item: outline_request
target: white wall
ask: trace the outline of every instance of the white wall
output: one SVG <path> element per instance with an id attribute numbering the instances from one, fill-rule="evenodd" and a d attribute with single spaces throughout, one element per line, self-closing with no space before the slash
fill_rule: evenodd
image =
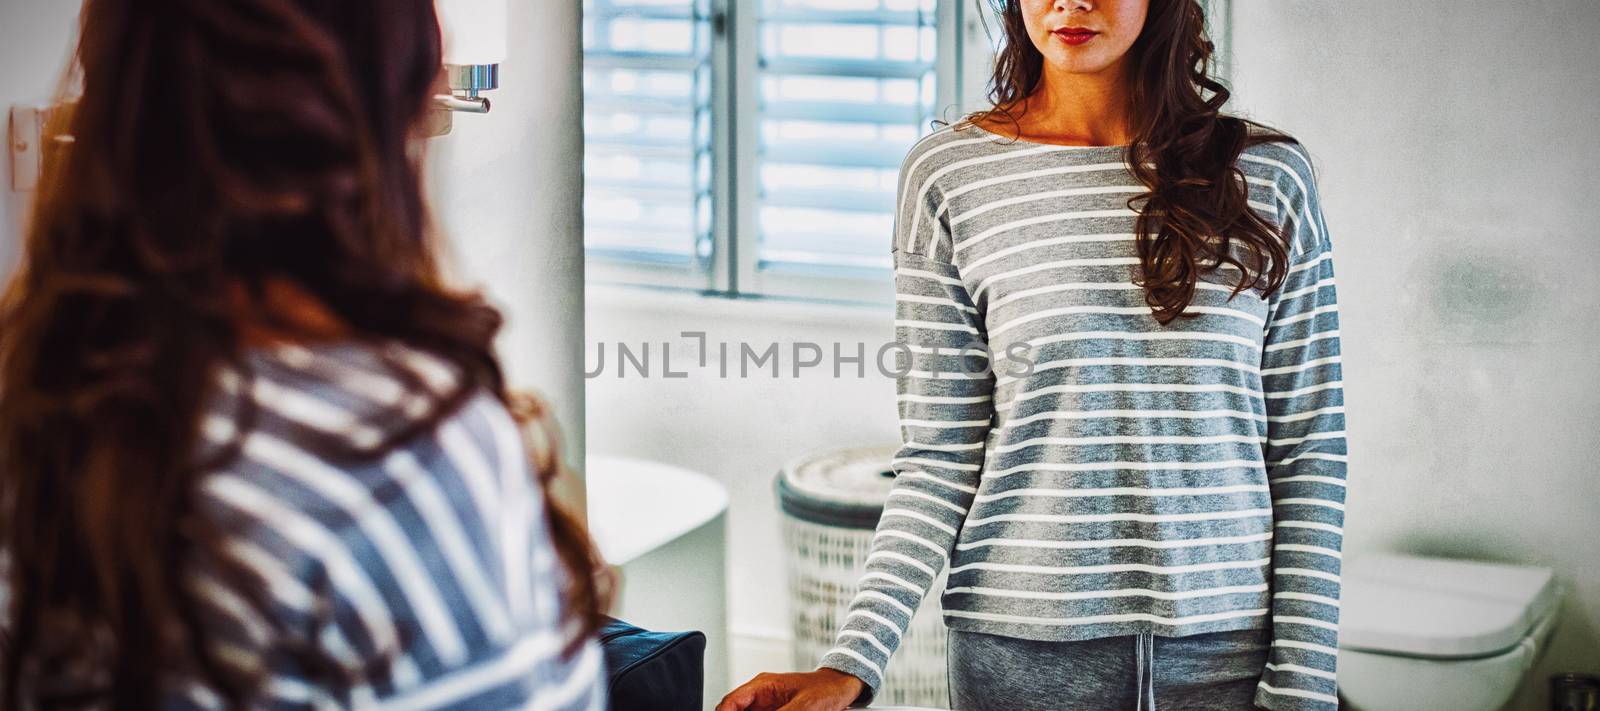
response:
<path id="1" fill-rule="evenodd" d="M 1352 456 L 1347 548 L 1399 550 L 1552 566 L 1574 588 L 1560 632 L 1513 708 L 1545 708 L 1546 680 L 1551 672 L 1600 669 L 1600 475 L 1587 446 L 1600 431 L 1600 387 L 1593 354 L 1600 350 L 1594 266 L 1600 259 L 1600 201 L 1588 194 L 1600 185 L 1599 65 L 1600 4 L 1582 0 L 1535 4 L 1429 1 L 1336 3 L 1280 0 L 1234 3 L 1236 87 L 1244 111 L 1303 138 L 1317 162 L 1330 231 L 1338 256 Z M 597 452 L 633 454 L 706 471 L 730 487 L 730 618 L 735 638 L 734 683 L 784 657 L 787 626 L 783 555 L 771 478 L 783 462 L 810 449 L 895 440 L 893 382 L 875 374 L 863 380 L 813 373 L 807 378 L 723 380 L 694 367 L 679 330 L 704 330 L 717 340 L 879 342 L 892 336 L 890 311 L 617 295 L 614 289 L 590 289 L 588 367 L 603 342 L 611 359 L 617 343 L 673 342 L 674 368 L 691 371 L 685 380 L 617 378 L 614 364 L 588 384 L 590 447 Z"/>
<path id="2" fill-rule="evenodd" d="M 897 442 L 894 383 L 870 363 L 878 347 L 894 338 L 891 309 L 715 299 L 590 285 L 586 369 L 596 370 L 601 343 L 605 349 L 604 370 L 588 382 L 588 434 L 591 453 L 639 456 L 704 472 L 728 487 L 730 500 L 727 523 L 731 684 L 738 685 L 757 672 L 787 670 L 789 629 L 783 541 L 773 483 L 780 466 L 791 459 L 821 448 Z M 824 356 L 825 366 L 804 370 L 799 378 L 792 377 L 792 342 L 811 341 L 829 350 L 837 341 L 849 356 L 863 342 L 869 360 L 864 378 L 851 369 L 833 378 L 831 349 Z M 748 343 L 758 354 L 774 343 L 780 344 L 780 375 L 774 379 L 770 369 L 739 379 L 737 360 L 739 343 Z M 637 355 L 649 344 L 651 377 L 617 369 L 617 343 L 624 343 Z M 681 331 L 704 331 L 711 350 L 707 368 L 699 368 L 694 339 L 679 336 Z M 715 349 L 726 341 L 733 358 L 727 378 L 720 378 Z M 662 342 L 670 344 L 671 370 L 688 373 L 688 378 L 663 378 Z M 729 690 L 707 688 L 707 699 L 713 703 Z"/>
<path id="3" fill-rule="evenodd" d="M 1592 193 L 1600 183 L 1600 43 L 1600 4 L 1586 0 L 1510 4 L 1475 0 L 1334 3 L 1279 0 L 1234 3 L 1235 88 L 1249 114 L 1301 137 L 1318 164 L 1329 230 L 1338 257 L 1351 447 L 1348 545 L 1552 566 L 1575 589 L 1550 652 L 1518 699 L 1523 709 L 1544 708 L 1545 681 L 1553 671 L 1600 671 L 1600 474 L 1590 448 L 1600 430 L 1596 276 L 1600 204 Z"/>
<path id="4" fill-rule="evenodd" d="M 460 270 L 467 280 L 484 287 L 506 314 L 508 325 L 498 346 L 512 384 L 536 389 L 546 395 L 558 416 L 569 463 L 581 472 L 584 448 L 584 385 L 581 375 L 583 338 L 581 60 L 579 2 L 510 2 L 508 22 L 509 56 L 501 66 L 501 88 L 487 93 L 493 106 L 487 115 L 456 114 L 452 134 L 430 141 L 428 184 L 435 219 L 447 235 Z"/>
<path id="5" fill-rule="evenodd" d="M 76 37 L 78 3 L 67 0 L 12 0 L 0 4 L 0 87 L 0 131 L 9 139 L 9 110 L 14 105 L 47 106 L 53 100 Z M 0 169 L 0 281 L 10 273 L 20 252 L 22 221 L 32 196 L 31 192 L 20 193 L 12 191 L 10 155 L 6 150 Z"/>

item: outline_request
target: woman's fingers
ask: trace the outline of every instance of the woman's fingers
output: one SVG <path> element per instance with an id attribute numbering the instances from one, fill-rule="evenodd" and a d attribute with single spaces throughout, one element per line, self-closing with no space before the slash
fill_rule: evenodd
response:
<path id="1" fill-rule="evenodd" d="M 777 711 L 842 711 L 844 707 L 825 699 L 821 700 L 807 697 L 803 695 L 797 695 L 795 699 L 777 709 Z"/>
<path id="2" fill-rule="evenodd" d="M 821 670 L 807 673 L 762 673 L 727 694 L 716 707 L 715 711 L 842 711 L 847 708 L 855 692 L 841 687 L 837 679 L 842 674 L 829 670 Z"/>
<path id="3" fill-rule="evenodd" d="M 727 694 L 716 707 L 714 711 L 768 711 L 765 706 L 758 706 L 756 702 L 772 698 L 777 690 L 776 677 L 768 673 L 762 673 Z"/>
<path id="4" fill-rule="evenodd" d="M 724 696 L 715 708 L 715 711 L 745 711 L 753 700 L 753 695 L 742 685 Z"/>

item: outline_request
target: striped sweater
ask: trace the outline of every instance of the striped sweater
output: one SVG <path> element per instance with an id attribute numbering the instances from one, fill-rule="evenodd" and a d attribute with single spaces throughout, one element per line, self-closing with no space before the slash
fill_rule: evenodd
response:
<path id="1" fill-rule="evenodd" d="M 1346 448 L 1333 254 L 1306 151 L 1299 143 L 1265 143 L 1247 149 L 1236 164 L 1247 182 L 1250 207 L 1290 237 L 1288 281 L 1266 299 L 1257 288 L 1229 298 L 1239 272 L 1230 266 L 1201 277 L 1186 316 L 1163 326 L 1154 318 L 1136 278 L 1135 212 L 1126 201 L 1145 190 L 1129 169 L 1120 146 L 1061 146 L 1006 139 L 967 123 L 927 135 L 911 150 L 902 167 L 893 247 L 896 288 L 896 337 L 909 355 L 909 369 L 897 377 L 902 446 L 891 463 L 897 475 L 880 520 L 857 595 L 822 665 L 861 677 L 870 701 L 911 617 L 942 571 L 949 575 L 940 603 L 949 628 L 1039 640 L 1079 640 L 1147 632 L 1170 637 L 1270 626 L 1272 646 L 1254 699 L 1267 709 L 1332 709 L 1335 695 Z"/>
<path id="2" fill-rule="evenodd" d="M 597 641 L 587 640 L 570 659 L 558 654 L 569 632 L 558 596 L 563 574 L 551 542 L 542 500 L 513 420 L 496 398 L 481 392 L 431 430 L 408 438 L 372 462 L 335 461 L 317 453 L 328 441 L 366 449 L 409 427 L 428 408 L 424 390 L 447 394 L 460 377 L 445 361 L 397 344 L 376 346 L 343 343 L 258 349 L 248 357 L 249 373 L 225 368 L 202 425 L 203 447 L 213 450 L 239 438 L 238 456 L 202 480 L 199 508 L 228 535 L 220 552 L 230 560 L 196 560 L 190 581 L 201 604 L 205 636 L 222 662 L 265 675 L 266 683 L 249 708 L 315 708 L 604 709 L 604 663 Z M 176 674 L 169 682 L 169 709 L 218 708 L 221 700 L 198 676 Z M 253 584 L 243 587 L 218 571 L 239 568 Z"/>

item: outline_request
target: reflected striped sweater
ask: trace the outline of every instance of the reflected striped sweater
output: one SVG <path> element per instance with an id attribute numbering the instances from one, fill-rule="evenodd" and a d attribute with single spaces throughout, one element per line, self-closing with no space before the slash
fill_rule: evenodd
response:
<path id="1" fill-rule="evenodd" d="M 531 709 L 598 711 L 607 705 L 603 651 L 594 639 L 585 640 L 569 658 L 561 653 L 573 629 L 560 594 L 567 574 L 556 555 L 544 509 L 544 492 L 530 470 L 518 427 L 498 398 L 480 391 L 433 427 L 400 440 L 384 454 L 364 459 L 332 458 L 322 452 L 368 449 L 408 431 L 441 399 L 461 386 L 461 372 L 447 360 L 396 342 L 371 344 L 344 341 L 303 346 L 283 345 L 250 350 L 246 368 L 222 369 L 202 427 L 204 450 L 215 454 L 237 441 L 238 454 L 203 479 L 197 508 L 227 534 L 216 554 L 195 556 L 193 578 L 203 632 L 222 663 L 265 677 L 248 708 Z M 224 703 L 200 675 L 174 673 L 165 709 L 223 708 Z"/>
<path id="2" fill-rule="evenodd" d="M 411 434 L 435 405 L 462 385 L 462 372 L 448 360 L 402 343 L 346 341 L 251 348 L 241 364 L 221 366 L 201 419 L 198 459 L 219 465 L 202 477 L 195 498 L 196 516 L 221 533 L 214 546 L 195 546 L 189 553 L 183 579 L 193 596 L 192 619 L 219 668 L 254 682 L 239 703 L 231 703 L 197 667 L 166 668 L 159 707 L 165 710 L 341 708 L 598 711 L 608 708 L 607 671 L 599 641 L 589 638 L 564 655 L 575 622 L 561 596 L 568 575 L 554 548 L 542 490 L 530 469 L 518 426 L 502 403 L 488 391 L 477 392 L 433 426 Z M 94 658 L 51 666 L 45 686 L 80 701 L 107 687 L 109 671 Z M 70 708 L 124 708 L 122 701 L 104 694 Z M 366 458 L 349 455 L 394 440 L 383 452 Z M 0 643 L 10 622 L 0 615 Z M 0 607 L 8 598 L 0 576 Z"/>
<path id="3" fill-rule="evenodd" d="M 1144 191 L 1116 146 L 1058 146 L 1006 139 L 961 123 L 929 134 L 911 150 L 902 167 L 893 248 L 897 292 L 896 337 L 909 354 L 910 368 L 897 378 L 902 446 L 892 462 L 897 476 L 875 534 L 858 593 L 822 665 L 863 678 L 870 702 L 912 616 L 941 573 L 949 572 L 940 606 L 950 628 L 1038 640 L 1079 640 L 1147 632 L 1170 637 L 1270 626 L 1272 645 L 1255 697 L 1267 709 L 1334 709 L 1346 453 L 1339 331 L 1332 252 L 1307 152 L 1299 143 L 1268 142 L 1247 148 L 1236 163 L 1248 185 L 1250 207 L 1288 237 L 1288 281 L 1267 298 L 1256 288 L 1229 298 L 1239 272 L 1228 266 L 1201 278 L 1185 316 L 1164 326 L 1154 318 L 1135 279 L 1139 263 L 1129 200 Z"/>

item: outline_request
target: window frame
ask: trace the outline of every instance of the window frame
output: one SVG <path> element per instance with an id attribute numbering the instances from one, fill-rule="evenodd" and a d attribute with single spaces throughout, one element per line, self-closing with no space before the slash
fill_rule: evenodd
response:
<path id="1" fill-rule="evenodd" d="M 718 196 L 716 192 L 717 172 L 714 163 L 718 158 L 714 134 L 707 145 L 713 162 L 711 173 L 712 230 L 713 243 L 710 255 L 695 255 L 687 265 L 652 261 L 644 258 L 630 257 L 626 251 L 585 245 L 584 254 L 585 279 L 601 283 L 612 283 L 639 286 L 705 290 L 714 289 L 719 250 L 715 242 L 715 227 Z M 690 7 L 684 17 L 693 21 L 703 20 L 709 23 L 707 56 L 710 61 L 707 81 L 711 84 L 706 118 L 715 132 L 717 123 L 715 112 L 718 70 L 717 61 L 721 54 L 717 26 L 717 5 L 724 0 L 687 0 Z M 601 60 L 605 67 L 627 67 L 637 64 L 636 69 L 650 70 L 649 64 L 624 55 Z M 676 19 L 679 13 L 648 10 L 633 15 L 647 19 Z M 595 61 L 584 46 L 581 50 L 584 72 Z M 697 57 L 686 57 L 685 62 L 691 66 L 698 66 Z M 584 150 L 587 154 L 589 140 L 585 126 Z M 587 121 L 587 104 L 579 114 Z M 579 236 L 586 240 L 586 225 Z M 691 121 L 700 120 L 697 112 Z M 684 235 L 684 239 L 692 239 L 694 235 Z M 587 169 L 582 172 L 587 181 Z"/>
<path id="2" fill-rule="evenodd" d="M 892 268 L 821 266 L 795 266 L 763 271 L 758 264 L 760 231 L 758 223 L 759 163 L 759 68 L 759 21 L 757 3 L 747 3 L 747 10 L 734 19 L 731 34 L 737 66 L 748 69 L 739 73 L 733 111 L 739 135 L 751 137 L 735 146 L 737 187 L 741 198 L 734 204 L 736 244 L 733 257 L 735 292 L 768 297 L 864 302 L 885 304 L 893 302 Z M 959 103 L 958 17 L 967 3 L 960 0 L 935 0 L 936 51 L 934 105 L 936 113 Z M 889 254 L 890 234 L 882 235 L 883 254 Z"/>

